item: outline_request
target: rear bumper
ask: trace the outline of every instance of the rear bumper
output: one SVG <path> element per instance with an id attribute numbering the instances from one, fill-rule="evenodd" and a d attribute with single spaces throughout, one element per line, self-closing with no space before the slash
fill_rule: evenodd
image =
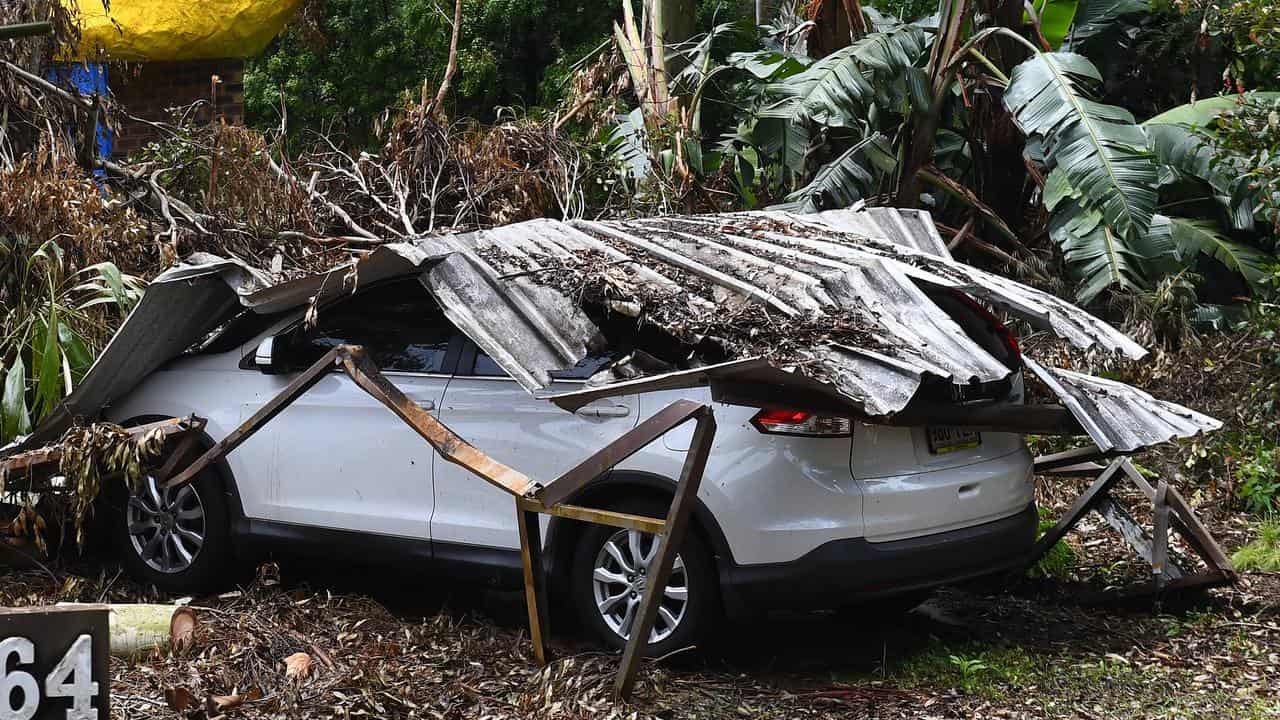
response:
<path id="1" fill-rule="evenodd" d="M 1034 502 L 1013 516 L 967 528 L 915 538 L 875 543 L 859 538 L 836 540 L 824 544 L 793 562 L 758 565 L 733 565 L 721 569 L 721 584 L 727 612 L 731 614 L 745 614 L 771 609 L 824 609 L 837 607 L 854 601 L 949 584 L 1010 569 L 1025 558 L 1035 541 L 1038 519 Z"/>

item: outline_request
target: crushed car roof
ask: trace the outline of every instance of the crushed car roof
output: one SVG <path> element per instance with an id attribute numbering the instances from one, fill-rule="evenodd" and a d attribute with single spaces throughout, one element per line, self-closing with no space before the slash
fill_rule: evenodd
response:
<path id="1" fill-rule="evenodd" d="M 238 262 L 199 254 L 159 277 L 49 427 L 64 426 L 72 417 L 93 415 L 162 364 L 212 332 L 243 306 L 264 313 L 324 302 L 383 279 L 417 274 L 451 321 L 526 389 L 570 410 L 605 395 L 697 385 L 756 387 L 790 398 L 790 390 L 868 419 L 889 419 L 912 404 L 926 380 L 962 386 L 1004 380 L 1015 372 L 968 335 L 929 295 L 960 290 L 1081 348 L 1097 347 L 1136 360 L 1147 351 L 1110 325 L 1058 297 L 951 259 L 927 212 L 877 208 L 799 215 L 775 211 L 614 221 L 531 221 L 484 231 L 379 246 L 352 266 L 278 285 Z M 1120 393 L 1105 380 L 1044 368 L 1039 375 L 1102 449 L 1122 451 L 1218 428 L 1217 420 L 1138 392 Z M 642 326 L 663 332 L 676 350 L 660 359 L 635 351 L 592 377 L 582 390 L 551 393 L 552 372 L 575 365 L 592 349 L 607 346 L 609 332 Z"/>

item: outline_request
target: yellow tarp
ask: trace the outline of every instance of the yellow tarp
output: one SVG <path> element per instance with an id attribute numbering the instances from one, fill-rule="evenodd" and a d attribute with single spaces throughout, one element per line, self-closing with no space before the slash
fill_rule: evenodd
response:
<path id="1" fill-rule="evenodd" d="M 81 42 L 78 59 L 98 59 L 98 48 L 105 50 L 107 60 L 166 61 L 245 57 L 259 53 L 282 28 L 303 0 L 111 0 L 109 16 L 100 0 L 80 0 Z"/>

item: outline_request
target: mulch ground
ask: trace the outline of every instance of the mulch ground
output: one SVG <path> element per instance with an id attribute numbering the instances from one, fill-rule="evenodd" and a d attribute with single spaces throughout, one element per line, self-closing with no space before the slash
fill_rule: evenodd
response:
<path id="1" fill-rule="evenodd" d="M 647 664 L 631 703 L 614 702 L 610 690 L 618 657 L 593 650 L 568 630 L 557 634 L 554 663 L 540 670 L 530 655 L 519 593 L 440 592 L 449 578 L 405 578 L 406 574 L 375 569 L 264 565 L 239 591 L 191 599 L 201 621 L 193 648 L 112 661 L 112 717 L 639 718 L 1280 717 L 1280 575 L 1250 575 L 1236 588 L 1217 590 L 1184 605 L 1085 606 L 1078 599 L 1101 588 L 1092 560 L 1118 548 L 1101 548 L 1102 533 L 1070 540 L 1089 550 L 1076 582 L 1029 581 L 996 591 L 976 587 L 945 590 L 916 611 L 903 617 L 814 614 L 776 617 L 729 625 L 714 645 Z M 74 571 L 11 570 L 0 576 L 0 606 L 26 606 L 61 601 L 170 601 L 125 580 L 113 567 L 80 564 Z M 305 652 L 310 672 L 289 678 L 284 658 Z"/>

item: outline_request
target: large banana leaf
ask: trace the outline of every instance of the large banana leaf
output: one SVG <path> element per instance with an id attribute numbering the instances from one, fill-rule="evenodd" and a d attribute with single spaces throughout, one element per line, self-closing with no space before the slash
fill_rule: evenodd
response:
<path id="1" fill-rule="evenodd" d="M 885 153 L 884 136 L 876 134 L 857 143 L 819 170 L 808 185 L 788 195 L 785 203 L 774 208 L 804 213 L 820 211 L 827 209 L 848 207 L 875 191 L 876 178 L 873 174 L 874 166 L 866 155 L 876 152 Z"/>
<path id="2" fill-rule="evenodd" d="M 1215 259 L 1241 275 L 1255 292 L 1268 273 L 1266 266 L 1276 261 L 1276 257 L 1248 245 L 1230 240 L 1221 233 L 1217 225 L 1210 221 L 1157 214 L 1153 218 L 1150 233 L 1153 243 L 1169 248 L 1185 263 L 1193 262 L 1199 254 Z"/>
<path id="3" fill-rule="evenodd" d="M 1219 96 L 1200 100 L 1173 108 L 1157 115 L 1144 122 L 1144 127 L 1159 124 L 1180 124 L 1195 127 L 1204 127 L 1209 125 L 1221 114 L 1237 107 L 1245 102 L 1272 102 L 1280 99 L 1280 92 L 1272 91 L 1251 91 L 1243 94 Z"/>
<path id="4" fill-rule="evenodd" d="M 856 127 L 861 124 L 870 105 L 875 101 L 908 94 L 907 74 L 921 62 L 929 43 L 929 35 L 920 28 L 908 25 L 885 32 L 873 33 L 812 64 L 804 71 L 767 86 L 766 92 L 778 100 L 766 109 L 771 116 L 785 118 L 792 123 L 814 123 L 831 127 Z"/>
<path id="5" fill-rule="evenodd" d="M 1215 147 L 1206 137 L 1185 126 L 1162 124 L 1144 125 L 1151 148 L 1157 160 L 1175 176 L 1196 178 L 1208 184 L 1212 189 L 1216 199 L 1228 213 L 1234 228 L 1241 230 L 1252 230 L 1254 225 L 1254 206 L 1242 164 L 1226 151 Z"/>
<path id="6" fill-rule="evenodd" d="M 1108 287 L 1115 286 L 1131 290 L 1144 289 L 1149 285 L 1147 267 L 1161 253 L 1159 247 L 1145 241 L 1136 243 L 1119 237 L 1104 221 L 1100 213 L 1082 207 L 1073 199 L 1065 198 L 1056 204 L 1056 210 L 1050 219 L 1048 229 L 1051 239 L 1061 247 L 1067 262 L 1082 280 L 1076 294 L 1080 302 L 1087 303 Z"/>
<path id="7" fill-rule="evenodd" d="M 1149 11 L 1151 3 L 1147 0 L 1081 0 L 1074 16 L 1072 26 L 1062 46 L 1064 50 L 1077 49 L 1089 40 L 1110 28 L 1121 16 Z"/>
<path id="8" fill-rule="evenodd" d="M 1102 82 L 1098 71 L 1086 58 L 1070 53 L 1042 53 L 1014 67 L 1003 101 L 1024 134 L 1040 144 L 1052 177 L 1053 190 L 1046 188 L 1046 207 L 1055 213 L 1050 232 L 1063 247 L 1082 280 L 1081 299 L 1090 299 L 1110 283 L 1130 287 L 1145 287 L 1141 258 L 1147 255 L 1143 246 L 1157 201 L 1157 166 L 1144 132 L 1125 109 L 1096 102 L 1088 94 Z"/>
<path id="9" fill-rule="evenodd" d="M 1070 28 L 1076 15 L 1080 4 L 1080 0 L 1037 0 L 1031 4 L 1038 19 L 1041 33 L 1055 50 L 1060 47 Z"/>

